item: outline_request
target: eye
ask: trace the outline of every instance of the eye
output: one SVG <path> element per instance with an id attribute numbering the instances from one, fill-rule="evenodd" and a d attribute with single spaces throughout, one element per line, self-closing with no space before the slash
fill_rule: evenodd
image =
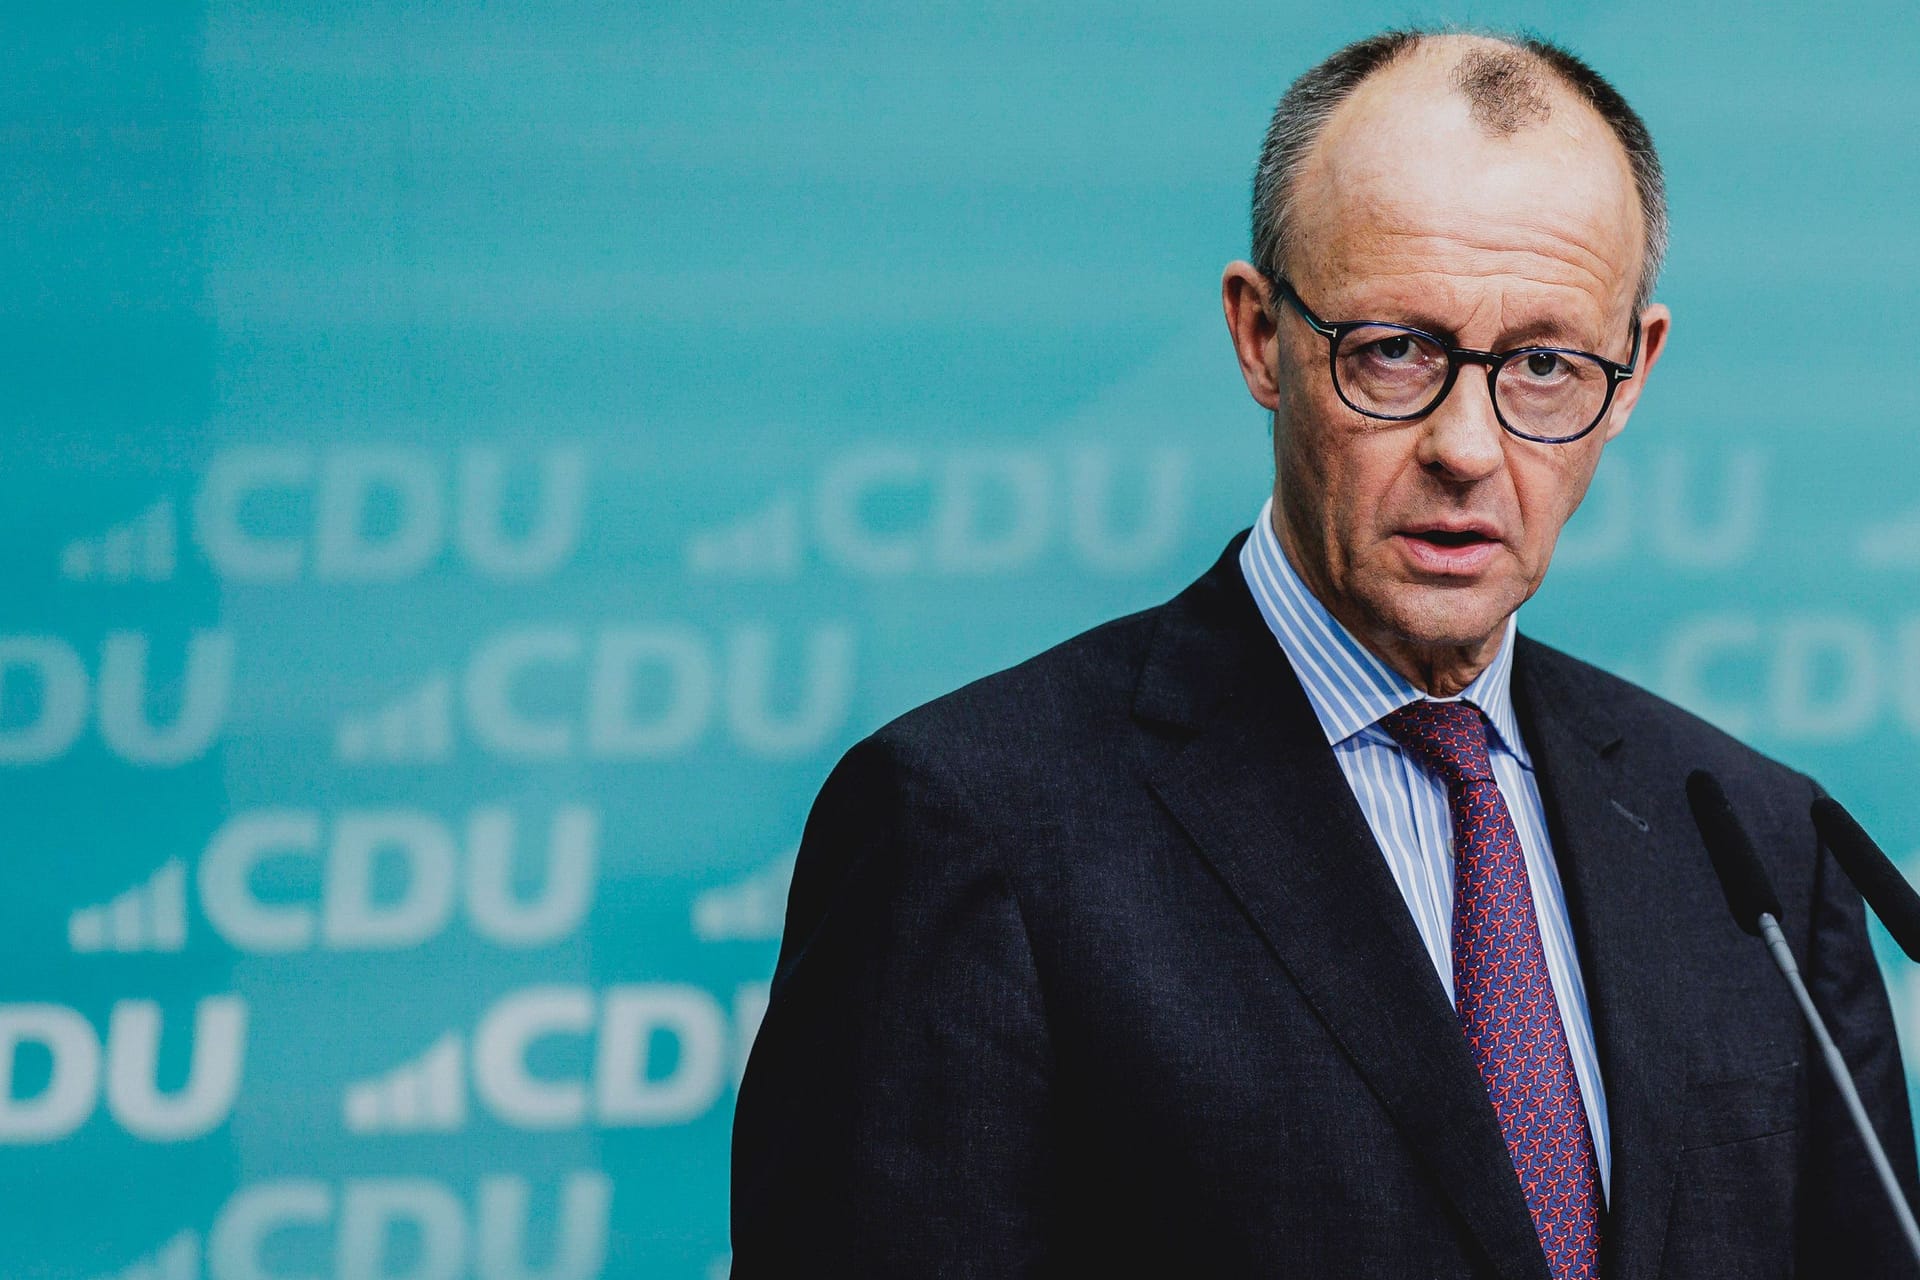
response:
<path id="1" fill-rule="evenodd" d="M 1409 335 L 1395 334 L 1377 340 L 1369 344 L 1369 354 L 1379 361 L 1389 364 L 1412 363 L 1420 354 L 1416 343 Z"/>
<path id="2" fill-rule="evenodd" d="M 1532 379 L 1546 381 L 1564 375 L 1567 371 L 1567 362 L 1556 353 L 1545 351 L 1536 351 L 1528 354 L 1523 358 L 1524 371 Z"/>

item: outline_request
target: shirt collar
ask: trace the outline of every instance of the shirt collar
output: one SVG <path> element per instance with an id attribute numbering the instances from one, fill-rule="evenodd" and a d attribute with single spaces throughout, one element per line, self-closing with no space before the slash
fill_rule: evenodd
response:
<path id="1" fill-rule="evenodd" d="M 1364 731 L 1398 707 L 1427 696 L 1358 641 L 1313 595 L 1286 557 L 1272 526 L 1272 497 L 1267 498 L 1240 555 L 1241 570 L 1264 619 L 1295 670 L 1330 744 L 1337 745 Z M 1512 706 L 1510 678 L 1518 615 L 1509 615 L 1495 659 L 1457 696 L 1481 710 L 1494 728 L 1500 746 L 1530 768 Z"/>

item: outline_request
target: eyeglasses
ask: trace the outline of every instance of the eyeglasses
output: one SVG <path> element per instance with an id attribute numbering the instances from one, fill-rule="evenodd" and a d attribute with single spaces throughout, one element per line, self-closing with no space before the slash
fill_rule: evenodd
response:
<path id="1" fill-rule="evenodd" d="M 1496 353 L 1454 346 L 1425 331 L 1401 325 L 1372 321 L 1323 322 L 1309 309 L 1286 280 L 1275 277 L 1269 282 L 1328 343 L 1330 370 L 1336 392 L 1346 405 L 1366 417 L 1388 421 L 1418 420 L 1436 409 L 1450 392 L 1465 362 L 1486 367 L 1491 401 L 1501 427 L 1516 437 L 1542 443 L 1568 443 L 1589 434 L 1604 418 L 1619 383 L 1633 376 L 1642 339 L 1637 315 L 1634 320 L 1631 358 L 1625 365 L 1588 352 L 1549 346 L 1526 346 Z"/>

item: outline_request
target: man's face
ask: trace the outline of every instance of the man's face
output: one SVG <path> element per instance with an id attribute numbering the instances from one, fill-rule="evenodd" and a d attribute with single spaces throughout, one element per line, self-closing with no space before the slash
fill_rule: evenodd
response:
<path id="1" fill-rule="evenodd" d="M 1429 44 L 1363 84 L 1332 116 L 1297 185 L 1289 279 L 1323 321 L 1380 320 L 1416 326 L 1466 347 L 1495 351 L 1535 344 L 1571 347 L 1627 362 L 1643 239 L 1641 216 L 1627 159 L 1602 119 L 1555 87 L 1550 118 L 1502 136 L 1488 136 L 1447 78 L 1461 48 L 1447 39 Z M 1545 445 L 1509 435 L 1495 418 L 1483 367 L 1467 364 L 1443 404 L 1423 419 L 1398 424 L 1364 417 L 1342 403 L 1329 376 L 1326 342 L 1240 263 L 1225 279 L 1228 313 L 1250 390 L 1275 413 L 1276 525 L 1291 558 L 1329 611 L 1396 667 L 1436 693 L 1464 683 L 1496 650 L 1506 619 L 1541 583 L 1561 528 L 1583 498 L 1605 442 L 1620 431 L 1666 339 L 1666 309 L 1647 307 L 1637 374 L 1619 387 L 1605 422 L 1578 442 Z"/>

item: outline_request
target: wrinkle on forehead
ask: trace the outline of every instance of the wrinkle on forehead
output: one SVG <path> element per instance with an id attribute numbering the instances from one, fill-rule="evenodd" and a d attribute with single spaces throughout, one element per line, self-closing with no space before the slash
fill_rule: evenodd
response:
<path id="1" fill-rule="evenodd" d="M 1504 282 L 1518 289 L 1541 286 L 1578 290 L 1590 296 L 1601 311 L 1609 313 L 1630 305 L 1631 274 L 1601 251 L 1554 227 L 1503 227 L 1494 235 L 1472 224 L 1454 232 L 1378 227 L 1335 244 L 1313 274 L 1322 289 L 1342 290 L 1377 279 L 1389 291 L 1399 282 L 1409 282 L 1444 298 L 1465 281 Z"/>

